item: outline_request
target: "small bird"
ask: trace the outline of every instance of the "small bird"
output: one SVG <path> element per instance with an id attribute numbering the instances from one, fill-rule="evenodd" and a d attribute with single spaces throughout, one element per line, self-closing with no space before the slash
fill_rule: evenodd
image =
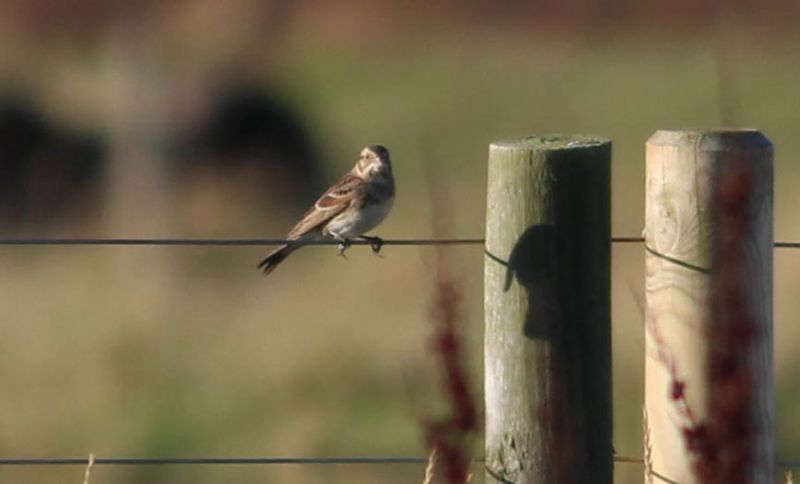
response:
<path id="1" fill-rule="evenodd" d="M 379 145 L 371 145 L 363 149 L 355 166 L 324 193 L 306 213 L 287 235 L 287 240 L 300 242 L 320 240 L 339 240 L 339 254 L 344 256 L 344 252 L 350 245 L 352 239 L 357 238 L 369 241 L 374 253 L 379 252 L 383 242 L 379 237 L 370 237 L 363 234 L 380 224 L 388 214 L 394 202 L 395 186 L 388 149 Z M 258 266 L 266 276 L 291 253 L 302 245 L 289 243 L 278 248 L 261 261 Z"/>

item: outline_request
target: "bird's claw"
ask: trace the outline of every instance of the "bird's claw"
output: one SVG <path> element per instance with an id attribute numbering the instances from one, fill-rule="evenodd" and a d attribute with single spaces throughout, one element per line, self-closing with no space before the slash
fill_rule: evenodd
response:
<path id="1" fill-rule="evenodd" d="M 384 244 L 384 240 L 379 237 L 375 236 L 362 236 L 363 239 L 369 242 L 370 247 L 374 255 L 380 255 L 380 252 Z"/>
<path id="2" fill-rule="evenodd" d="M 338 245 L 338 247 L 339 253 L 337 254 L 345 259 L 347 259 L 347 255 L 346 257 L 345 252 L 351 245 L 351 241 L 348 239 L 343 239 Z"/>

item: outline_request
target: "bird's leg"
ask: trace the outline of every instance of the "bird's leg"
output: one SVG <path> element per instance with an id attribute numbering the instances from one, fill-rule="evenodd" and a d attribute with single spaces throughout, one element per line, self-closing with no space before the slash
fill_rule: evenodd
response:
<path id="1" fill-rule="evenodd" d="M 345 251 L 351 246 L 352 242 L 348 239 L 344 238 L 346 239 L 341 239 L 339 244 L 338 247 L 339 251 L 338 255 L 344 258 L 345 259 L 347 259 L 347 256 L 345 255 Z"/>
<path id="2" fill-rule="evenodd" d="M 362 235 L 358 237 L 369 242 L 370 242 L 370 246 L 372 250 L 374 255 L 379 255 L 380 252 L 384 244 L 384 240 L 379 237 L 375 236 L 370 236 Z"/>
<path id="3" fill-rule="evenodd" d="M 350 247 L 352 243 L 350 239 L 343 237 L 339 234 L 335 232 L 330 231 L 326 234 L 331 237 L 335 240 L 339 242 L 338 247 L 338 251 L 339 249 L 338 255 L 346 259 L 345 251 Z"/>

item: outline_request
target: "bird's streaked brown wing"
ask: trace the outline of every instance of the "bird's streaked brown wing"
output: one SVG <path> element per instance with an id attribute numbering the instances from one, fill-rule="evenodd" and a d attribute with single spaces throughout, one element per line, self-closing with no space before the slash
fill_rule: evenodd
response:
<path id="1" fill-rule="evenodd" d="M 321 226 L 350 206 L 355 195 L 365 183 L 362 179 L 350 173 L 348 173 L 322 195 L 288 234 L 288 239 L 296 239 L 309 232 Z"/>

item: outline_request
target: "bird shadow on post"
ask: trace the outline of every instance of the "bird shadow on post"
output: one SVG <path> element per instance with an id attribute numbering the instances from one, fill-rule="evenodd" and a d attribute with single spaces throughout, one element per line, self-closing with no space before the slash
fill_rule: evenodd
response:
<path id="1" fill-rule="evenodd" d="M 552 224 L 539 224 L 528 227 L 513 246 L 508 262 L 489 252 L 485 252 L 488 257 L 506 268 L 505 280 L 503 287 L 504 293 L 510 289 L 514 279 L 526 290 L 528 302 L 536 301 L 536 304 L 528 304 L 522 332 L 526 338 L 548 340 L 552 339 L 557 319 L 557 306 L 554 301 L 555 253 L 555 230 Z"/>

